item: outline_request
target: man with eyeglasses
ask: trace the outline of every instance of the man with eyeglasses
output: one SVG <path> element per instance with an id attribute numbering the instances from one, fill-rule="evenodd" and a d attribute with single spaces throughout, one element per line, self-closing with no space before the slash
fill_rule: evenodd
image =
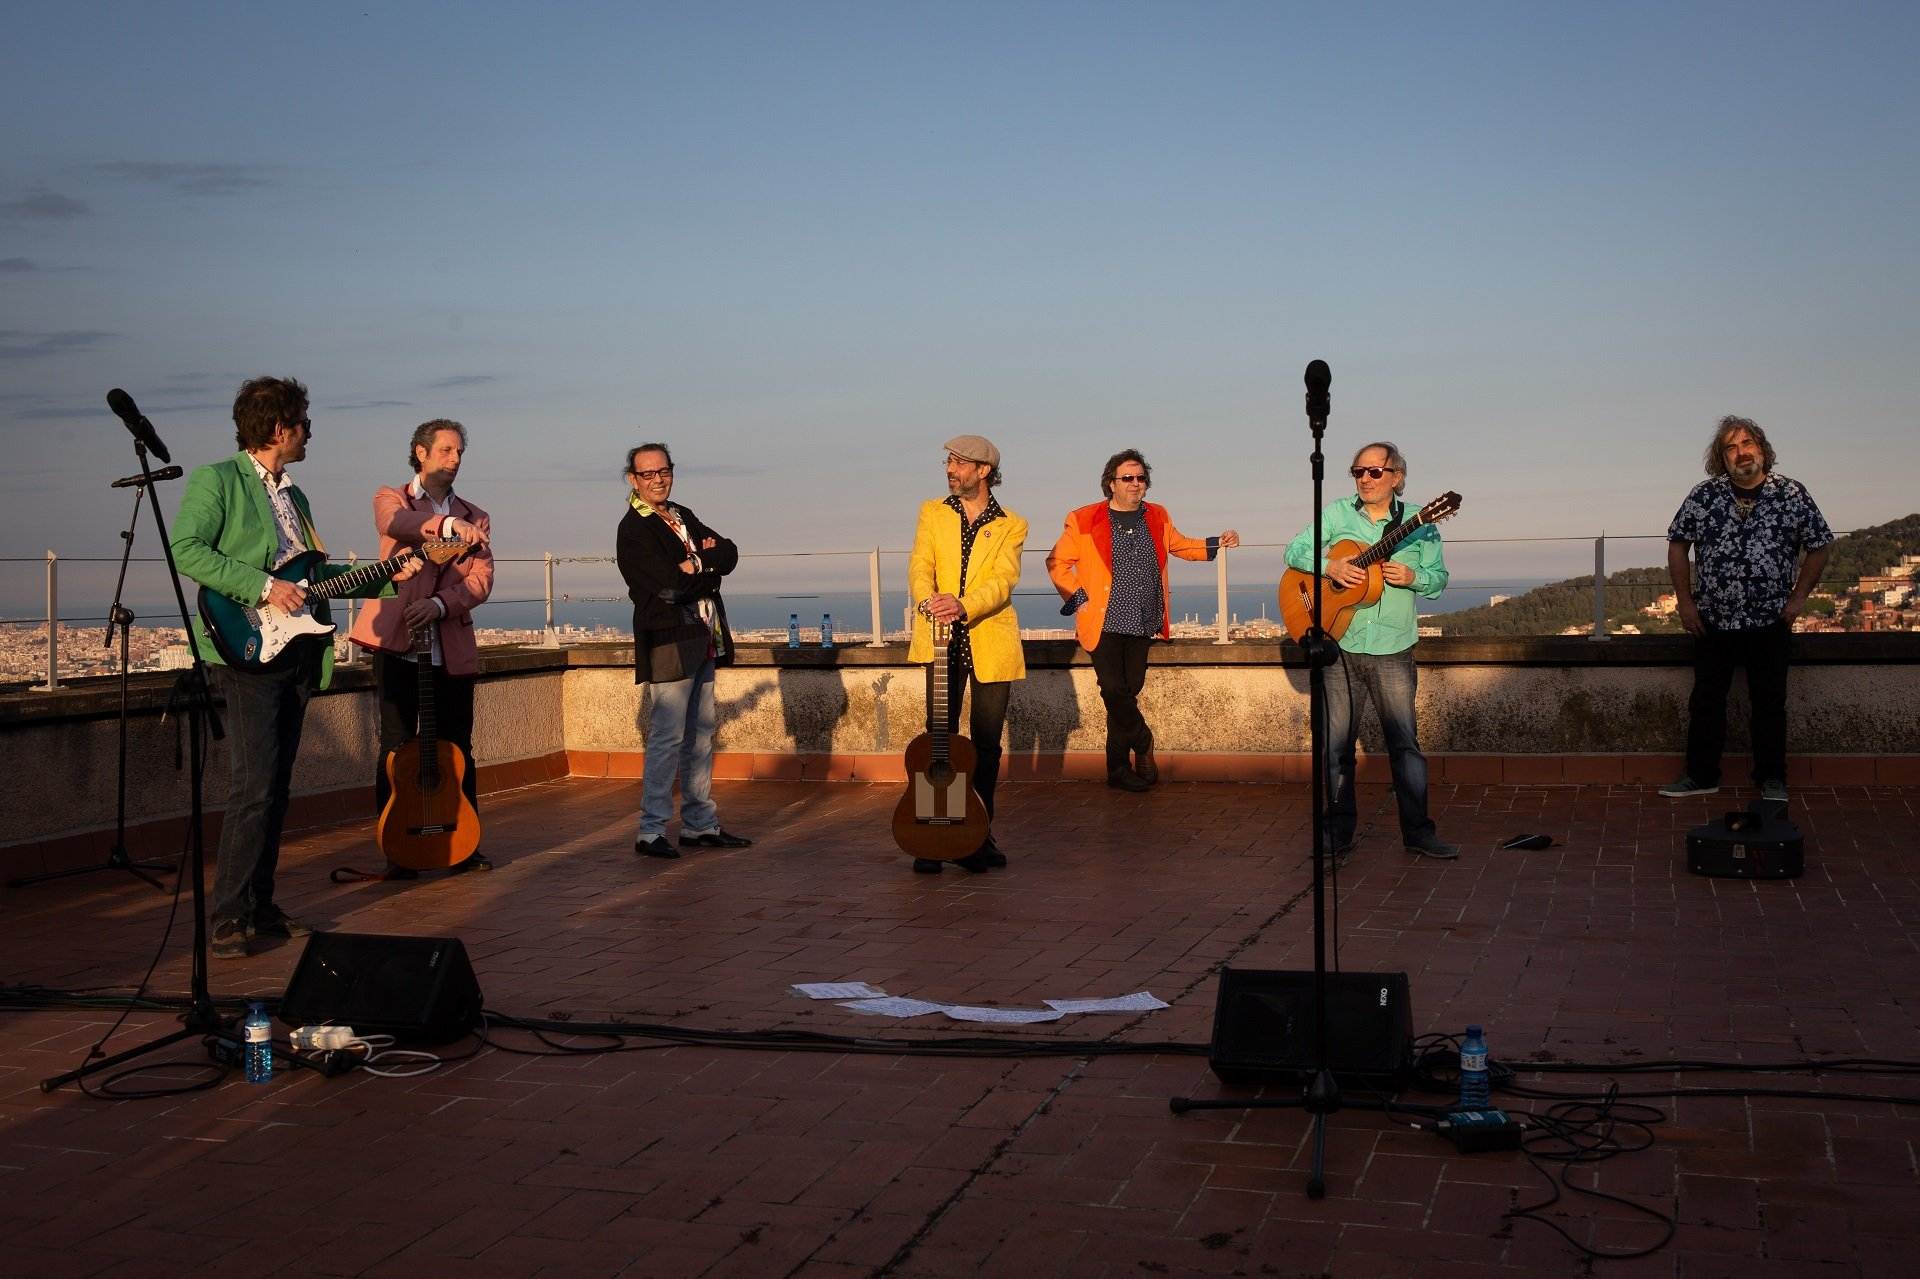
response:
<path id="1" fill-rule="evenodd" d="M 650 706 L 645 733 L 642 804 L 635 853 L 659 859 L 676 859 L 681 855 L 666 837 L 677 779 L 680 795 L 680 848 L 745 848 L 754 841 L 723 830 L 712 795 L 713 739 L 716 723 L 714 684 L 716 667 L 733 663 L 733 643 L 720 593 L 721 579 L 738 565 L 736 544 L 712 531 L 690 509 L 670 501 L 675 468 L 665 443 L 644 443 L 628 452 L 625 476 L 629 489 L 627 509 L 617 530 L 617 561 L 632 600 L 635 643 L 635 682 L 649 685 Z"/>
<path id="2" fill-rule="evenodd" d="M 1061 614 L 1074 616 L 1076 637 L 1092 659 L 1106 713 L 1106 764 L 1109 787 L 1143 793 L 1159 780 L 1151 730 L 1137 704 L 1145 680 L 1148 651 L 1154 639 L 1171 639 L 1167 562 L 1169 554 L 1190 560 L 1213 560 L 1220 549 L 1239 545 L 1238 533 L 1230 529 L 1216 537 L 1197 539 L 1180 534 L 1163 506 L 1145 501 L 1152 471 L 1139 450 L 1126 449 L 1109 458 L 1100 477 L 1104 500 L 1075 509 L 1066 516 L 1063 531 L 1047 560 L 1048 575 L 1065 602 Z"/>
<path id="3" fill-rule="evenodd" d="M 270 573 L 310 550 L 324 551 L 308 503 L 286 468 L 304 459 L 313 431 L 306 388 L 295 380 L 265 377 L 243 383 L 232 406 L 239 453 L 195 469 L 188 480 L 169 539 L 178 569 L 203 587 L 246 605 L 296 612 L 306 605 L 307 590 Z M 224 664 L 202 620 L 196 620 L 194 643 L 212 671 L 226 708 L 229 793 L 221 831 L 210 911 L 211 953 L 215 958 L 246 958 L 253 936 L 296 938 L 312 931 L 274 902 L 275 874 L 306 706 L 312 692 L 329 685 L 333 662 L 332 636 L 297 638 L 274 669 L 240 669 Z M 314 582 L 352 571 L 351 565 L 324 564 L 311 574 Z M 359 597 L 392 595 L 395 587 L 385 581 L 351 592 Z M 403 583 L 420 570 L 417 559 L 392 576 Z"/>
<path id="4" fill-rule="evenodd" d="M 1672 798 L 1717 792 L 1726 731 L 1726 702 L 1735 666 L 1746 666 L 1751 706 L 1752 777 L 1766 803 L 1787 804 L 1785 707 L 1791 628 L 1826 565 L 1833 534 L 1804 484 L 1773 472 L 1776 454 L 1763 429 L 1751 419 L 1728 415 L 1719 422 L 1704 455 L 1708 479 L 1692 488 L 1669 527 L 1669 567 L 1682 626 L 1696 638 L 1694 684 L 1690 698 L 1685 774 L 1658 792 Z"/>
<path id="5" fill-rule="evenodd" d="M 1025 677 L 1024 652 L 1011 596 L 1020 576 L 1027 521 L 1000 505 L 991 490 L 1002 481 L 1000 452 L 992 442 L 978 435 L 962 435 L 945 442 L 948 497 L 922 503 L 909 564 L 910 591 L 916 603 L 908 661 L 930 667 L 930 678 L 949 676 L 970 702 L 969 734 L 977 755 L 971 783 L 991 819 L 1012 682 Z M 973 874 L 1008 865 L 990 831 L 979 849 L 954 863 Z M 931 621 L 951 625 L 947 672 L 931 671 L 934 649 Z M 957 691 L 948 703 L 948 732 L 957 731 L 962 697 Z M 939 873 L 945 864 L 937 859 L 915 858 L 915 873 Z"/>
<path id="6" fill-rule="evenodd" d="M 1428 768 L 1417 741 L 1415 710 L 1417 673 L 1412 650 L 1418 638 L 1417 598 L 1437 599 L 1449 580 L 1437 527 L 1428 523 L 1406 538 L 1381 567 L 1384 586 L 1379 601 L 1356 610 L 1339 641 L 1337 659 L 1325 670 L 1328 810 L 1325 853 L 1342 865 L 1353 849 L 1359 825 L 1355 792 L 1356 745 L 1364 698 L 1371 700 L 1381 723 L 1390 763 L 1402 842 L 1407 852 L 1439 861 L 1458 858 L 1458 848 L 1441 840 L 1428 810 Z M 1322 514 L 1323 549 L 1345 540 L 1371 546 L 1404 520 L 1407 461 L 1393 443 L 1381 441 L 1360 448 L 1349 467 L 1357 492 L 1326 507 Z M 1286 552 L 1287 565 L 1303 572 L 1313 572 L 1313 531 L 1310 525 L 1291 541 Z M 1366 570 L 1345 558 L 1327 558 L 1321 572 L 1341 586 L 1355 586 L 1366 580 Z"/>

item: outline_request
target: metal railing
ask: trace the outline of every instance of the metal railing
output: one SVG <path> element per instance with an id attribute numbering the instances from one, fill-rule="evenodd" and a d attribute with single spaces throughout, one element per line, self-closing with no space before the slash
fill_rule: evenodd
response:
<path id="1" fill-rule="evenodd" d="M 541 605 L 540 645 L 560 648 L 566 633 L 555 605 L 623 603 L 628 599 L 618 580 L 614 557 L 605 555 L 569 556 L 546 552 L 536 558 L 496 557 L 496 593 L 487 607 Z M 1588 638 L 1604 642 L 1612 637 L 1609 618 L 1618 613 L 1621 590 L 1647 592 L 1649 604 L 1664 590 L 1656 584 L 1626 587 L 1606 583 L 1608 543 L 1640 541 L 1666 543 L 1665 534 L 1602 534 L 1597 535 L 1523 538 L 1448 538 L 1445 544 L 1453 557 L 1476 547 L 1555 543 L 1571 548 L 1591 544 L 1593 619 Z M 907 550 L 876 547 L 862 550 L 810 550 L 743 554 L 728 598 L 743 598 L 738 585 L 744 578 L 790 576 L 764 570 L 789 561 L 866 561 L 865 588 L 871 624 L 863 642 L 869 647 L 884 646 L 887 635 L 883 559 L 896 557 L 904 580 Z M 44 679 L 33 687 L 42 691 L 61 687 L 61 625 L 105 624 L 104 605 L 99 616 L 61 616 L 60 609 L 62 566 L 119 565 L 119 557 L 65 557 L 50 549 L 41 557 L 0 557 L 0 565 L 43 565 L 45 607 L 41 616 L 0 618 L 0 626 L 45 626 Z M 1264 584 L 1278 580 L 1279 556 L 1287 543 L 1244 543 L 1234 551 L 1220 550 L 1212 564 L 1214 605 L 1213 644 L 1232 645 L 1237 622 L 1230 608 L 1230 564 L 1256 553 L 1271 552 L 1255 580 Z M 500 576 L 518 577 L 515 567 L 537 567 L 540 584 L 536 594 L 500 595 Z M 575 567 L 590 569 L 577 591 L 562 589 Z M 1058 598 L 1050 588 L 1016 591 L 1016 598 Z M 1492 587 L 1502 583 L 1454 580 L 1449 590 Z M 175 615 L 169 587 L 158 625 L 165 626 Z M 348 600 L 342 634 L 351 629 L 358 601 Z M 164 565 L 160 557 L 134 557 L 134 565 Z M 600 577 L 612 593 L 592 593 L 593 577 Z M 1049 548 L 1029 546 L 1024 557 L 1045 556 Z M 356 660 L 350 644 L 339 660 L 348 665 Z M 862 632 L 843 632 L 845 640 L 858 641 Z M 774 599 L 818 598 L 773 594 Z M 1176 567 L 1172 571 L 1183 575 L 1193 571 Z M 899 614 L 904 628 L 907 607 Z M 358 562 L 355 553 L 344 562 Z M 1059 629 L 1070 629 L 1064 618 Z"/>

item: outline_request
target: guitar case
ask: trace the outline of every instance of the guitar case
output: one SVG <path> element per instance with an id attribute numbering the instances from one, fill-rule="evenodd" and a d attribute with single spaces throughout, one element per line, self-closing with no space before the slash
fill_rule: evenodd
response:
<path id="1" fill-rule="evenodd" d="M 1700 876 L 1749 879 L 1791 879 L 1804 873 L 1804 837 L 1795 825 L 1786 818 L 1785 805 L 1756 803 L 1753 809 L 1726 813 L 1719 821 L 1690 830 L 1686 837 L 1687 865 L 1689 872 Z"/>

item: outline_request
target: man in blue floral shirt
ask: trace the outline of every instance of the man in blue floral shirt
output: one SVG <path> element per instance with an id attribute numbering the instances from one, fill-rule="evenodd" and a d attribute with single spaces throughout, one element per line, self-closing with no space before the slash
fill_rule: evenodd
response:
<path id="1" fill-rule="evenodd" d="M 1681 623 L 1697 640 L 1694 685 L 1690 701 L 1685 775 L 1659 791 L 1670 798 L 1718 791 L 1726 725 L 1726 700 L 1735 666 L 1745 666 L 1752 709 L 1752 776 L 1766 802 L 1787 801 L 1785 711 L 1790 631 L 1825 566 L 1833 534 L 1804 484 L 1773 472 L 1776 455 L 1763 430 L 1752 420 L 1730 415 L 1720 421 L 1704 458 L 1708 478 L 1689 493 L 1669 527 L 1669 564 Z"/>

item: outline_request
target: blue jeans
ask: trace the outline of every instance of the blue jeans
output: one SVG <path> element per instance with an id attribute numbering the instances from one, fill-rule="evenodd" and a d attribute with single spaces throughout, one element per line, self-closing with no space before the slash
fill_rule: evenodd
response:
<path id="1" fill-rule="evenodd" d="M 283 826 L 289 803 L 292 773 L 301 738 L 306 705 L 317 682 L 319 645 L 303 642 L 302 651 L 285 669 L 271 672 L 237 671 L 220 664 L 210 668 L 216 689 L 224 699 L 229 786 L 216 860 L 208 923 L 249 922 L 257 910 L 274 905 L 274 886 Z"/>
<path id="2" fill-rule="evenodd" d="M 1329 814 L 1326 828 L 1334 848 L 1352 841 L 1358 824 L 1355 794 L 1356 745 L 1364 696 L 1371 699 L 1382 725 L 1390 762 L 1403 843 L 1416 846 L 1434 839 L 1436 829 L 1427 809 L 1428 765 L 1417 743 L 1415 719 L 1416 668 L 1410 648 L 1394 655 L 1370 655 L 1340 651 L 1339 660 L 1325 669 L 1327 720 Z"/>
<path id="3" fill-rule="evenodd" d="M 682 835 L 712 832 L 720 826 L 712 798 L 713 738 L 716 722 L 713 660 L 709 657 L 691 678 L 648 686 L 651 706 L 647 722 L 643 775 L 643 799 L 639 834 L 642 841 L 664 835 L 673 813 L 673 790 L 677 778 L 680 787 Z"/>

